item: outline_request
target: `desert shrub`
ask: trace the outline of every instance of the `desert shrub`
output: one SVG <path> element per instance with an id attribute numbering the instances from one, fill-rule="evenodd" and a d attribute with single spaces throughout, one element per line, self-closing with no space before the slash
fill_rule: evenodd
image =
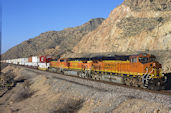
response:
<path id="1" fill-rule="evenodd" d="M 64 104 L 65 105 L 61 108 L 57 110 L 52 110 L 52 112 L 50 113 L 75 113 L 81 108 L 83 103 L 84 103 L 84 100 L 77 100 L 79 101 L 74 100 L 70 100 L 68 103 Z"/>
<path id="2" fill-rule="evenodd" d="M 22 101 L 31 97 L 35 92 L 36 91 L 32 91 L 30 88 L 30 84 L 31 86 L 30 81 L 27 80 L 27 82 L 26 80 L 23 84 L 23 88 L 17 92 L 16 97 L 14 101 L 17 102 Z"/>

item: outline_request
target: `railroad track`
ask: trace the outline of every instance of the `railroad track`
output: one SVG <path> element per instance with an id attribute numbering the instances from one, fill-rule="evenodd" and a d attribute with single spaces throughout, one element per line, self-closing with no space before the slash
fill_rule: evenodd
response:
<path id="1" fill-rule="evenodd" d="M 142 91 L 153 93 L 158 94 L 166 95 L 171 96 L 171 89 L 167 90 L 154 91 L 154 90 L 145 89 L 138 87 L 129 86 L 117 83 L 110 82 L 98 80 L 96 80 L 88 78 L 82 78 L 77 76 L 69 75 L 64 75 L 63 73 L 63 76 L 72 77 L 85 80 L 96 82 L 107 84 L 114 85 L 126 88 L 139 90 Z M 55 73 L 56 72 L 44 71 L 29 67 L 25 67 L 23 68 L 32 69 L 28 71 L 30 71 L 34 72 L 38 74 L 41 74 L 42 72 L 45 73 L 51 73 L 55 74 Z M 56 74 L 60 74 L 61 73 L 56 73 Z M 24 66 L 20 66 L 18 67 L 22 67 Z M 16 65 L 14 66 L 19 66 L 17 65 Z"/>

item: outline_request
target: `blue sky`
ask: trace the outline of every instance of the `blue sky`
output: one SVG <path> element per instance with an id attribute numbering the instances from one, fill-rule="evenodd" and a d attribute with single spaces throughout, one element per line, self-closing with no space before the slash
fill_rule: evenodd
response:
<path id="1" fill-rule="evenodd" d="M 56 31 L 61 30 L 68 27 L 73 27 L 78 26 L 88 21 L 93 18 L 104 17 L 102 18 L 107 18 L 112 10 L 123 2 L 123 0 L 1 0 L 2 14 L 2 46 L 2 54 L 10 48 L 24 41 L 39 35 L 40 33 L 49 31 L 54 30 Z"/>

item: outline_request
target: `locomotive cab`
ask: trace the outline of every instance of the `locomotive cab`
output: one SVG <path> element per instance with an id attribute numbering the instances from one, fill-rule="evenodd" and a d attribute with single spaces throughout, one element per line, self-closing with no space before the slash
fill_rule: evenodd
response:
<path id="1" fill-rule="evenodd" d="M 164 84 L 166 79 L 162 73 L 162 67 L 160 63 L 156 61 L 156 57 L 153 55 L 148 54 L 144 53 L 143 54 L 135 55 L 130 57 L 130 63 L 131 61 L 132 65 L 136 65 L 137 71 L 141 72 L 142 74 L 142 80 L 145 86 L 152 88 L 150 87 L 154 87 L 153 88 L 164 86 L 162 85 Z M 141 69 L 143 70 L 138 70 Z"/>
<path id="2" fill-rule="evenodd" d="M 156 61 L 156 57 L 153 55 L 148 54 L 144 53 L 137 55 L 135 55 L 130 57 L 130 62 L 135 64 L 138 66 L 136 67 L 140 67 L 140 66 L 144 68 L 140 68 L 145 70 L 141 70 L 145 75 L 149 74 L 148 75 L 154 78 L 159 78 L 163 77 L 162 72 L 161 74 L 162 70 L 161 71 L 162 67 L 160 63 Z"/>
<path id="3" fill-rule="evenodd" d="M 142 54 L 131 56 L 130 57 L 130 62 L 133 63 L 139 63 L 144 64 L 155 61 L 156 59 L 156 57 L 155 56 L 144 53 Z"/>

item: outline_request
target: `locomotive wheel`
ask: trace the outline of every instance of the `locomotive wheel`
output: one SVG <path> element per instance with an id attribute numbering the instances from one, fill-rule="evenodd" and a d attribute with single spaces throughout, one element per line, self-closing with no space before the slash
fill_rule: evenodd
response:
<path id="1" fill-rule="evenodd" d="M 148 89 L 152 90 L 156 90 L 157 91 L 161 89 L 160 84 L 161 83 L 157 83 L 155 84 L 149 84 Z"/>
<path id="2" fill-rule="evenodd" d="M 96 80 L 101 80 L 101 75 L 98 75 L 98 79 Z"/>
<path id="3" fill-rule="evenodd" d="M 138 76 L 137 79 L 137 83 L 138 87 L 144 88 L 144 85 L 143 85 L 141 76 Z"/>
<path id="4" fill-rule="evenodd" d="M 151 90 L 158 90 L 158 87 L 154 84 L 149 84 L 148 89 Z"/>
<path id="5" fill-rule="evenodd" d="M 155 86 L 153 84 L 149 84 L 148 89 L 151 90 L 155 90 Z"/>
<path id="6" fill-rule="evenodd" d="M 98 75 L 96 75 L 96 80 L 100 80 L 100 76 Z"/>
<path id="7" fill-rule="evenodd" d="M 81 77 L 82 77 L 82 72 L 79 72 L 78 76 Z"/>
<path id="8" fill-rule="evenodd" d="M 64 75 L 64 71 L 59 72 Z"/>
<path id="9" fill-rule="evenodd" d="M 130 86 L 130 82 L 128 77 L 125 77 L 124 80 L 126 85 L 129 86 Z"/>
<path id="10" fill-rule="evenodd" d="M 97 79 L 95 74 L 93 74 L 92 77 L 92 79 L 96 80 Z"/>
<path id="11" fill-rule="evenodd" d="M 133 78 L 134 77 L 131 77 L 129 78 L 130 86 L 133 86 L 134 83 L 132 82 L 134 81 Z"/>
<path id="12" fill-rule="evenodd" d="M 126 85 L 129 86 L 139 87 L 141 84 L 138 77 L 128 77 L 130 78 L 126 77 L 124 79 Z"/>
<path id="13" fill-rule="evenodd" d="M 82 73 L 82 78 L 87 78 L 87 74 L 86 73 Z"/>
<path id="14" fill-rule="evenodd" d="M 132 84 L 134 87 L 138 87 L 138 78 L 136 77 L 132 77 Z"/>
<path id="15" fill-rule="evenodd" d="M 93 74 L 93 79 L 98 80 L 100 80 L 100 76 L 96 74 L 94 76 Z"/>
<path id="16" fill-rule="evenodd" d="M 87 76 L 88 75 L 84 74 L 83 78 L 87 78 Z"/>
<path id="17" fill-rule="evenodd" d="M 156 90 L 157 91 L 162 89 L 160 82 L 157 80 L 150 80 L 148 85 L 148 89 L 152 90 Z"/>

